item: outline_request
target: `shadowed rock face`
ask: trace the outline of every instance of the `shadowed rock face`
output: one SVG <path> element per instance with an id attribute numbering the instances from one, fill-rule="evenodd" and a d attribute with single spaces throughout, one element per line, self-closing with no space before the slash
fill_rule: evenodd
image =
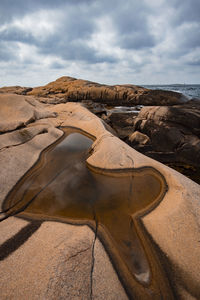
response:
<path id="1" fill-rule="evenodd" d="M 177 168 L 183 168 L 182 172 L 187 174 L 187 171 L 190 167 L 192 179 L 200 183 L 199 178 L 195 178 L 195 174 L 192 176 L 192 169 L 196 173 L 200 173 L 199 165 L 200 166 L 200 101 L 190 101 L 185 106 L 161 107 L 144 107 L 139 114 L 133 121 L 133 131 L 136 130 L 143 134 L 147 135 L 149 138 L 149 145 L 144 147 L 143 143 L 138 143 L 137 146 L 133 145 L 134 140 L 128 143 L 145 154 L 164 163 L 169 163 L 172 167 L 174 163 Z"/>
<path id="2" fill-rule="evenodd" d="M 30 169 L 9 194 L 5 200 L 3 207 L 6 214 L 5 218 L 21 212 L 21 216 L 45 220 L 51 218 L 67 222 L 90 225 L 103 242 L 130 297 L 136 299 L 160 299 L 165 296 L 169 299 L 173 299 L 169 286 L 157 257 L 140 219 L 157 205 L 162 199 L 166 191 L 166 182 L 159 172 L 152 168 L 129 169 L 122 172 L 91 169 L 87 167 L 85 161 L 88 155 L 88 150 L 93 142 L 90 138 L 68 129 L 64 129 L 64 135 L 62 139 L 44 150 L 38 162 Z"/>
<path id="3" fill-rule="evenodd" d="M 3 92 L 10 92 L 20 94 L 18 93 L 29 95 L 38 96 L 41 102 L 55 104 L 68 102 L 69 101 L 75 101 L 90 100 L 97 102 L 104 103 L 110 105 L 122 105 L 131 106 L 140 104 L 145 105 L 170 105 L 181 104 L 185 101 L 187 101 L 186 97 L 179 93 L 169 91 L 159 90 L 150 90 L 139 86 L 127 84 L 123 85 L 112 85 L 114 86 L 100 84 L 93 82 L 78 79 L 70 77 L 65 76 L 60 78 L 55 81 L 50 83 L 45 86 L 33 88 L 34 89 L 16 87 L 4 88 L 0 89 L 0 93 Z"/>

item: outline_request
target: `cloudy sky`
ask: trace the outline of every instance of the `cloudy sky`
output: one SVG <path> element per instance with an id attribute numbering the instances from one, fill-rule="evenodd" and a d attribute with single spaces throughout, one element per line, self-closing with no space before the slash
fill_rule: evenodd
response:
<path id="1" fill-rule="evenodd" d="M 33 86 L 45 84 L 64 75 L 110 84 L 119 83 L 148 84 L 191 83 L 200 83 L 200 0 L 0 0 L 0 86 L 11 85 Z"/>

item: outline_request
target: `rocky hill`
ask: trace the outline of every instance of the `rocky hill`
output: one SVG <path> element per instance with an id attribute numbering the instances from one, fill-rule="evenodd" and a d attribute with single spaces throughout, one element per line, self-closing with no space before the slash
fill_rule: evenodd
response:
<path id="1" fill-rule="evenodd" d="M 65 76 L 44 86 L 34 88 L 14 87 L 4 88 L 0 89 L 0 92 L 9 92 L 26 95 L 31 95 L 39 97 L 41 102 L 56 104 L 70 102 L 79 102 L 89 100 L 110 105 L 124 105 L 128 106 L 139 105 L 171 105 L 180 104 L 188 100 L 187 98 L 181 94 L 176 92 L 160 90 L 151 90 L 139 86 L 127 84 L 123 85 L 106 85 Z"/>

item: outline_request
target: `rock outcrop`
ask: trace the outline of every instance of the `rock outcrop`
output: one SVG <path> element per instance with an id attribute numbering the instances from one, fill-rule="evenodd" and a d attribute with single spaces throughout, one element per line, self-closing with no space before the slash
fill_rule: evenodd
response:
<path id="1" fill-rule="evenodd" d="M 83 131 L 96 139 L 88 153 L 87 165 L 98 172 L 109 171 L 111 177 L 113 170 L 122 171 L 152 168 L 161 175 L 168 187 L 160 203 L 139 219 L 144 229 L 148 242 L 157 254 L 163 271 L 170 285 L 170 293 L 163 299 L 198 299 L 200 295 L 199 261 L 200 253 L 199 243 L 200 237 L 199 229 L 200 217 L 199 205 L 200 189 L 199 185 L 177 172 L 158 162 L 139 153 L 106 130 L 102 120 L 77 103 L 71 103 L 52 105 L 41 103 L 31 96 L 0 95 L 0 112 L 4 112 L 1 120 L 0 151 L 0 185 L 1 189 L 0 198 L 0 204 L 4 203 L 6 196 L 30 168 L 35 164 L 43 150 L 63 136 L 60 126 L 71 126 Z M 132 297 L 137 300 L 136 291 L 128 289 L 124 278 L 117 276 L 116 271 L 120 268 L 115 266 L 115 270 L 110 260 L 114 258 L 109 256 L 102 243 L 102 235 L 86 225 L 55 221 L 50 219 L 45 220 L 31 216 L 24 219 L 20 218 L 16 215 L 11 216 L 0 223 L 1 236 L 0 257 L 1 261 L 0 280 L 1 298 L 32 299 L 127 299 Z M 199 124 L 197 111 L 191 114 L 191 107 L 189 112 L 186 108 L 180 117 L 180 131 L 184 129 L 181 119 L 187 120 L 188 131 L 197 136 Z M 138 133 L 130 138 L 145 146 L 149 144 L 148 137 Z M 163 121 L 161 117 L 166 114 L 166 107 L 153 110 L 160 127 Z M 148 108 L 149 113 L 144 108 L 141 112 L 145 125 L 153 109 Z M 134 123 L 138 130 L 142 128 L 139 119 Z M 143 299 L 158 299 L 147 293 Z M 180 107 L 172 107 L 172 113 L 180 112 Z M 152 283 L 144 289 L 150 288 L 152 284 L 157 284 L 152 276 Z M 161 295 L 165 290 L 164 285 L 160 287 Z M 2 218 L 6 215 L 5 211 L 0 213 Z M 147 134 L 152 142 L 152 138 L 146 131 L 142 134 Z M 145 192 L 145 188 L 152 188 L 144 186 L 141 191 Z M 10 110 L 12 118 L 9 117 Z M 101 231 L 103 227 L 99 224 Z"/>
<path id="2" fill-rule="evenodd" d="M 51 117 L 55 117 L 55 114 L 45 109 L 41 109 L 41 105 L 31 97 L 28 98 L 11 94 L 0 94 L 0 133 L 11 131 L 20 128 L 24 127 L 30 123 L 34 122 L 36 120 Z"/>
<path id="3" fill-rule="evenodd" d="M 101 116 L 102 119 L 114 129 L 117 134 L 117 136 L 121 138 L 122 140 L 126 140 L 127 137 L 133 133 L 134 120 L 138 114 L 140 112 L 134 113 L 136 112 L 113 112 L 109 113 L 107 110 L 107 113 L 102 115 Z"/>
<path id="4" fill-rule="evenodd" d="M 38 87 L 32 89 L 28 88 L 13 87 L 9 88 L 0 89 L 0 93 L 9 91 L 12 92 L 35 96 L 39 97 L 39 101 L 52 104 L 65 103 L 71 101 L 75 102 L 79 102 L 89 100 L 115 106 L 118 105 L 124 105 L 128 106 L 139 105 L 170 105 L 181 104 L 188 100 L 186 97 L 179 93 L 170 91 L 158 90 L 152 90 L 144 88 L 139 86 L 127 84 L 125 85 L 105 85 L 97 83 L 65 76 L 44 86 Z"/>
<path id="5" fill-rule="evenodd" d="M 31 91 L 33 89 L 29 87 L 14 86 L 10 86 L 8 87 L 4 87 L 0 88 L 0 94 L 3 93 L 15 94 L 22 95 L 26 95 L 26 93 Z"/>
<path id="6" fill-rule="evenodd" d="M 144 147 L 142 141 L 133 146 L 138 150 L 153 158 L 165 163 L 169 163 L 191 167 L 198 169 L 200 165 L 200 101 L 191 101 L 183 106 L 164 107 L 143 107 L 139 114 L 134 120 L 133 131 L 137 131 L 148 136 L 150 141 L 148 147 Z M 130 146 L 134 144 L 134 139 L 129 139 Z"/>

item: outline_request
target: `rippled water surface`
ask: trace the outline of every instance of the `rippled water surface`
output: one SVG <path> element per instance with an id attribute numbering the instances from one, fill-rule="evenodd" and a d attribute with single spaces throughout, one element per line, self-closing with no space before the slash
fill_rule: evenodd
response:
<path id="1" fill-rule="evenodd" d="M 177 92 L 181 93 L 190 98 L 200 98 L 200 84 L 189 85 L 187 84 L 174 84 L 172 85 L 145 85 L 144 87 L 152 89 L 157 89 L 168 90 Z"/>

